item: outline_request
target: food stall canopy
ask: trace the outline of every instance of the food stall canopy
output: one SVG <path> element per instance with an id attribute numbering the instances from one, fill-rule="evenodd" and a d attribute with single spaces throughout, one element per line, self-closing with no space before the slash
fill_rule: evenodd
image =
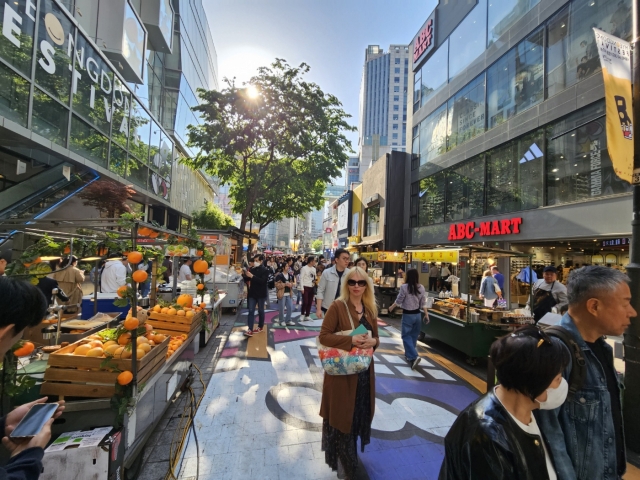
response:
<path id="1" fill-rule="evenodd" d="M 411 252 L 411 256 L 414 261 L 429 262 L 442 262 L 457 263 L 459 258 L 459 249 L 445 249 L 443 250 L 435 250 L 417 251 Z"/>
<path id="2" fill-rule="evenodd" d="M 382 242 L 382 239 L 378 239 L 376 240 L 366 240 L 359 243 L 358 246 L 363 246 L 374 245 L 374 244 Z"/>

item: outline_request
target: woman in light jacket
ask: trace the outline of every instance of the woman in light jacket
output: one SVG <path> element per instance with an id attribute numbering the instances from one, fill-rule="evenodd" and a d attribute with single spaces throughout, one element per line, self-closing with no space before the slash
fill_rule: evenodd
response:
<path id="1" fill-rule="evenodd" d="M 363 453 L 365 445 L 370 444 L 371 424 L 374 416 L 375 400 L 375 379 L 373 358 L 369 369 L 354 375 L 324 375 L 324 379 L 320 414 L 323 418 L 322 449 L 325 453 L 325 461 L 334 471 L 338 470 L 338 478 L 355 479 L 358 462 L 356 441 L 359 436 Z M 364 270 L 356 267 L 345 273 L 342 283 L 340 297 L 333 302 L 324 317 L 319 337 L 320 344 L 349 351 L 354 347 L 365 348 L 377 348 L 379 344 L 377 317 L 378 313 L 374 295 L 373 283 Z M 355 326 L 362 325 L 370 332 L 366 334 L 351 336 L 336 333 L 352 329 L 349 314 Z"/>
<path id="2" fill-rule="evenodd" d="M 409 269 L 406 274 L 406 281 L 401 287 L 398 295 L 395 301 L 389 308 L 390 312 L 398 306 L 402 308 L 403 312 L 402 319 L 402 336 L 405 352 L 405 358 L 414 370 L 421 361 L 417 351 L 417 343 L 421 328 L 422 310 L 424 313 L 426 323 L 429 323 L 428 311 L 426 305 L 426 294 L 425 289 L 419 282 L 419 275 L 417 269 Z"/>
<path id="3" fill-rule="evenodd" d="M 56 302 L 70 306 L 64 310 L 69 313 L 77 313 L 77 305 L 81 303 L 83 295 L 82 286 L 85 277 L 83 272 L 76 267 L 78 259 L 73 255 L 60 262 L 61 268 L 52 273 L 51 277 L 58 282 L 60 289 L 69 297 L 69 301 L 62 301 L 58 299 Z"/>
<path id="4" fill-rule="evenodd" d="M 497 281 L 492 275 L 490 270 L 486 270 L 483 274 L 483 278 L 480 287 L 479 294 L 480 298 L 484 299 L 484 303 L 486 307 L 493 307 L 495 302 L 497 298 L 502 298 L 502 293 L 500 289 Z"/>

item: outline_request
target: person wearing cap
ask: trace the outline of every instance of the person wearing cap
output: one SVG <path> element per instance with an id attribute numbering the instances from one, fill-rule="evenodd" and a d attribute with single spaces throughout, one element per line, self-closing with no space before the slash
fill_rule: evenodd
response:
<path id="1" fill-rule="evenodd" d="M 126 285 L 126 279 L 128 271 L 128 261 L 126 256 L 119 258 L 115 257 L 112 261 L 107 261 L 101 275 L 101 291 L 104 293 L 116 293 L 119 287 Z"/>
<path id="2" fill-rule="evenodd" d="M 546 266 L 543 271 L 543 278 L 536 281 L 533 286 L 533 302 L 532 311 L 536 322 L 548 313 L 550 313 L 554 307 L 559 312 L 563 307 L 568 305 L 567 288 L 561 283 L 557 281 L 557 269 L 553 266 Z M 530 306 L 530 299 L 526 304 Z"/>

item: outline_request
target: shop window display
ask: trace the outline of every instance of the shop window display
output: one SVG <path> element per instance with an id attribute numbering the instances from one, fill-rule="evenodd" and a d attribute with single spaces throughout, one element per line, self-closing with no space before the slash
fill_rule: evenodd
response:
<path id="1" fill-rule="evenodd" d="M 420 180 L 418 196 L 418 225 L 422 226 L 440 223 L 444 223 L 445 187 L 445 172 L 438 173 Z"/>
<path id="2" fill-rule="evenodd" d="M 600 71 L 600 62 L 592 28 L 595 27 L 626 40 L 631 40 L 631 0 L 574 0 L 571 4 L 562 10 L 548 22 L 547 63 L 547 96 L 550 97 L 581 80 Z"/>
<path id="3" fill-rule="evenodd" d="M 543 100 L 544 87 L 543 52 L 543 29 L 539 29 L 498 60 L 495 64 L 488 69 L 487 76 L 488 128 L 492 128 Z"/>
<path id="4" fill-rule="evenodd" d="M 448 80 L 448 66 L 449 40 L 447 39 L 433 54 L 427 61 L 421 69 L 421 105 L 423 105 L 447 84 Z"/>
<path id="5" fill-rule="evenodd" d="M 555 205 L 585 200 L 609 195 L 630 192 L 632 188 L 630 184 L 616 176 L 607 149 L 606 126 L 606 116 L 596 120 L 548 141 L 547 160 L 547 201 L 549 205 Z"/>
<path id="6" fill-rule="evenodd" d="M 447 170 L 446 177 L 446 193 L 445 197 L 446 209 L 445 222 L 453 221 L 482 216 L 484 211 L 484 200 L 485 164 L 483 156 L 479 156 L 460 165 Z"/>
<path id="7" fill-rule="evenodd" d="M 477 4 L 473 9 L 450 35 L 449 42 L 449 70 L 448 74 L 450 80 L 467 67 L 483 53 L 486 47 L 487 13 L 487 0 L 479 0 Z"/>
<path id="8" fill-rule="evenodd" d="M 485 128 L 485 75 L 482 74 L 466 86 L 448 101 L 447 151 L 484 132 Z"/>
<path id="9" fill-rule="evenodd" d="M 498 41 L 500 37 L 531 9 L 541 1 L 539 0 L 490 0 L 488 7 L 488 29 L 487 44 L 488 46 Z"/>
<path id="10" fill-rule="evenodd" d="M 433 160 L 446 151 L 447 116 L 446 103 L 436 110 L 428 117 L 420 123 L 419 133 L 420 139 L 420 164 L 422 165 Z"/>

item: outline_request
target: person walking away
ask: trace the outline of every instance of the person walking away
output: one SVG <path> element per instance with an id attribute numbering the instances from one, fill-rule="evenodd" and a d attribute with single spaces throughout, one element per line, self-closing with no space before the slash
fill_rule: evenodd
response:
<path id="1" fill-rule="evenodd" d="M 192 259 L 188 257 L 183 263 L 179 270 L 178 278 L 177 280 L 180 284 L 180 282 L 189 281 L 193 278 L 191 269 Z"/>
<path id="2" fill-rule="evenodd" d="M 588 266 L 572 271 L 567 282 L 568 310 L 558 325 L 565 329 L 580 351 L 586 374 L 582 384 L 570 385 L 570 391 L 576 390 L 567 403 L 555 410 L 544 412 L 539 426 L 548 439 L 559 470 L 558 478 L 583 480 L 600 479 L 620 479 L 626 472 L 626 459 L 621 402 L 622 384 L 613 365 L 613 352 L 603 336 L 619 336 L 623 334 L 637 313 L 631 305 L 630 279 L 620 271 L 602 266 Z M 564 378 L 571 382 L 572 368 L 578 368 L 577 359 L 574 353 L 571 364 L 563 372 Z"/>
<path id="3" fill-rule="evenodd" d="M 374 358 L 369 369 L 354 375 L 324 375 L 320 415 L 323 419 L 321 448 L 325 453 L 325 460 L 332 470 L 338 470 L 338 478 L 355 479 L 358 464 L 357 447 L 357 439 L 360 438 L 361 452 L 370 441 L 371 427 L 375 409 L 375 383 Z M 376 319 L 378 314 L 373 289 L 373 282 L 362 269 L 355 267 L 343 275 L 339 299 L 331 304 L 323 320 L 318 340 L 323 345 L 349 351 L 354 347 L 363 348 L 377 348 L 379 344 L 378 328 Z M 362 325 L 368 330 L 368 334 L 349 336 L 336 333 L 352 329 L 351 317 L 355 326 Z"/>
<path id="4" fill-rule="evenodd" d="M 342 279 L 345 273 L 349 273 L 348 265 L 350 261 L 350 256 L 347 250 L 341 248 L 335 251 L 336 265 L 323 271 L 318 284 L 316 299 L 316 314 L 318 318 L 322 319 L 324 314 L 328 309 L 333 301 L 340 295 Z"/>
<path id="5" fill-rule="evenodd" d="M 129 263 L 126 256 L 119 257 L 121 258 L 115 257 L 111 260 L 106 262 L 101 275 L 101 291 L 104 293 L 116 293 L 119 287 L 126 285 L 126 280 L 128 273 L 128 267 Z"/>
<path id="6" fill-rule="evenodd" d="M 406 274 L 406 282 L 401 286 L 395 302 L 388 308 L 391 313 L 398 305 L 402 310 L 401 334 L 405 352 L 405 358 L 410 365 L 412 370 L 416 368 L 421 361 L 417 349 L 417 343 L 421 328 L 422 311 L 425 317 L 425 322 L 429 324 L 429 317 L 426 305 L 426 292 L 423 286 L 419 282 L 419 275 L 417 269 L 409 269 Z"/>
<path id="7" fill-rule="evenodd" d="M 560 475 L 561 462 L 552 450 L 549 438 L 541 432 L 540 415 L 562 405 L 566 400 L 568 385 L 560 373 L 570 363 L 570 357 L 561 340 L 549 336 L 535 326 L 525 326 L 495 341 L 491 346 L 490 355 L 495 367 L 499 384 L 462 411 L 445 437 L 445 454 L 438 480 L 497 480 L 508 479 L 531 480 L 559 480 L 576 477 L 564 477 Z"/>
<path id="8" fill-rule="evenodd" d="M 85 277 L 84 272 L 77 268 L 78 258 L 72 255 L 61 262 L 62 267 L 51 274 L 51 278 L 57 282 L 59 286 L 70 300 L 64 301 L 58 299 L 58 303 L 69 306 L 63 310 L 67 313 L 76 313 L 78 310 L 78 305 L 82 303 L 83 292 L 82 287 Z"/>
<path id="9" fill-rule="evenodd" d="M 309 256 L 307 260 L 307 264 L 301 269 L 300 278 L 301 276 L 300 282 L 303 288 L 303 294 L 301 316 L 300 321 L 311 320 L 310 316 L 310 312 L 313 301 L 316 272 L 315 266 L 316 262 L 315 257 Z"/>
<path id="10" fill-rule="evenodd" d="M 281 326 L 290 325 L 295 325 L 295 322 L 291 319 L 292 309 L 292 294 L 295 283 L 295 278 L 289 270 L 288 265 L 285 265 L 284 269 L 279 269 L 280 271 L 276 274 L 275 281 L 276 290 L 277 290 L 279 310 L 279 322 Z M 284 316 L 284 308 L 286 308 L 286 320 Z"/>
<path id="11" fill-rule="evenodd" d="M 492 275 L 496 280 L 501 291 L 504 292 L 504 275 L 500 272 L 498 267 L 497 266 L 493 266 L 492 268 L 491 266 L 491 271 Z"/>
<path id="12" fill-rule="evenodd" d="M 431 265 L 429 271 L 429 290 L 433 291 L 437 291 L 437 282 L 439 274 L 440 273 L 438 268 L 435 263 L 431 263 Z"/>
<path id="13" fill-rule="evenodd" d="M 450 291 L 451 289 L 451 283 L 446 281 L 451 276 L 451 272 L 446 263 L 442 263 L 441 265 L 440 274 L 441 285 L 444 285 L 447 290 Z"/>
<path id="14" fill-rule="evenodd" d="M 534 319 L 536 322 L 548 313 L 552 312 L 554 307 L 558 312 L 564 306 L 568 304 L 567 291 L 567 287 L 561 283 L 557 281 L 557 269 L 553 266 L 546 266 L 543 271 L 543 278 L 536 281 L 533 286 L 533 304 L 532 311 Z M 530 298 L 526 303 L 530 306 Z"/>
<path id="15" fill-rule="evenodd" d="M 487 307 L 492 308 L 497 298 L 502 298 L 502 292 L 499 287 L 497 281 L 491 274 L 491 270 L 486 270 L 483 274 L 483 278 L 480 287 L 479 293 L 479 297 L 484 300 L 484 305 Z"/>
<path id="16" fill-rule="evenodd" d="M 247 300 L 248 310 L 248 328 L 243 335 L 250 337 L 255 333 L 262 333 L 265 320 L 265 308 L 266 298 L 268 294 L 267 287 L 269 272 L 267 268 L 263 265 L 264 255 L 258 253 L 253 259 L 254 266 L 248 270 L 243 272 L 243 277 L 246 282 L 250 281 Z M 259 320 L 258 327 L 254 329 L 255 319 L 255 311 L 257 305 Z"/>

